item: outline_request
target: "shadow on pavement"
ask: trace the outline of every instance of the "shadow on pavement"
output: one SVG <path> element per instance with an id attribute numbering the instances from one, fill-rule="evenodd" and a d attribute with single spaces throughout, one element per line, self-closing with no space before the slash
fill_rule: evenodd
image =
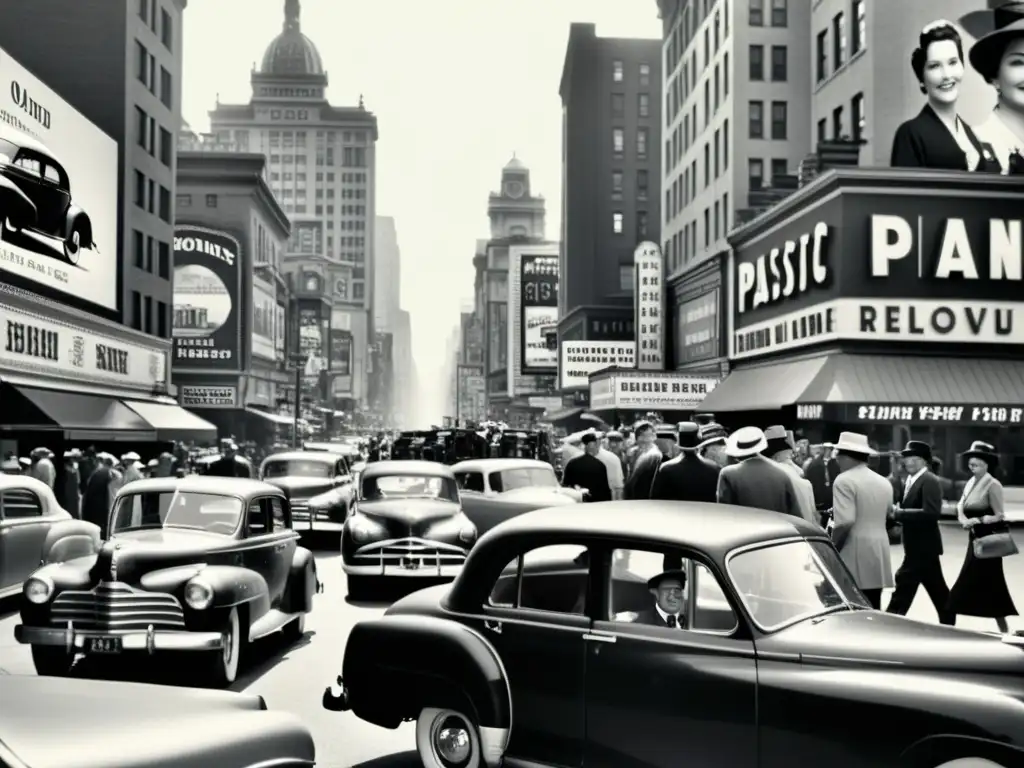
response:
<path id="1" fill-rule="evenodd" d="M 397 753 L 376 758 L 357 764 L 350 766 L 350 768 L 419 768 L 422 764 L 415 750 L 410 752 Z"/>
<path id="2" fill-rule="evenodd" d="M 344 599 L 347 604 L 356 607 L 364 608 L 385 609 L 398 600 L 418 590 L 438 585 L 451 583 L 452 578 L 438 578 L 424 577 L 410 578 L 394 577 L 390 578 L 382 577 L 375 580 L 365 594 L 360 595 L 358 599 L 353 598 L 346 594 Z"/>

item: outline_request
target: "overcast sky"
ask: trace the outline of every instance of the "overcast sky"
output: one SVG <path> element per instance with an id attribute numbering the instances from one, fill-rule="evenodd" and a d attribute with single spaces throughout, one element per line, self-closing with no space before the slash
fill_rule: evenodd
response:
<path id="1" fill-rule="evenodd" d="M 317 45 L 330 79 L 328 98 L 335 105 L 355 105 L 363 93 L 366 107 L 377 116 L 380 136 L 377 147 L 377 213 L 395 216 L 402 255 L 402 305 L 412 313 L 414 357 L 431 401 L 440 397 L 439 360 L 452 327 L 457 321 L 460 301 L 472 295 L 474 240 L 488 236 L 487 194 L 499 187 L 500 170 L 514 152 L 530 167 L 533 190 L 547 198 L 547 237 L 555 239 L 559 231 L 561 108 L 558 90 L 570 22 L 595 22 L 599 36 L 659 38 L 656 0 L 398 0 L 370 3 L 353 0 L 302 0 L 302 30 Z M 248 103 L 250 70 L 261 61 L 266 45 L 282 30 L 284 0 L 191 0 L 185 13 L 183 115 L 196 131 L 208 130 L 208 111 L 216 102 Z"/>

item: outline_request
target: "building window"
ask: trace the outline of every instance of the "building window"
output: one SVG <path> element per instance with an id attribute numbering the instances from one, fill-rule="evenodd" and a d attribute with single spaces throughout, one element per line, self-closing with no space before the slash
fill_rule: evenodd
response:
<path id="1" fill-rule="evenodd" d="M 148 87 L 149 82 L 148 71 L 148 65 L 149 59 L 147 51 L 144 45 L 136 39 L 135 44 L 135 67 L 137 80 Z"/>
<path id="2" fill-rule="evenodd" d="M 729 231 L 730 212 L 729 207 L 729 197 L 728 193 L 724 193 L 722 197 L 722 218 L 723 236 L 727 235 Z"/>
<path id="3" fill-rule="evenodd" d="M 146 205 L 146 178 L 141 172 L 136 170 L 134 173 L 134 203 L 139 207 L 145 209 Z"/>
<path id="4" fill-rule="evenodd" d="M 762 159 L 752 158 L 748 162 L 748 185 L 750 190 L 754 191 L 762 189 L 764 185 L 764 163 Z"/>
<path id="5" fill-rule="evenodd" d="M 167 167 L 171 167 L 173 158 L 173 148 L 172 137 L 169 131 L 161 127 L 159 130 L 160 138 L 160 145 L 159 150 L 161 163 Z"/>
<path id="6" fill-rule="evenodd" d="M 749 45 L 749 77 L 751 81 L 764 81 L 764 45 Z"/>
<path id="7" fill-rule="evenodd" d="M 864 49 L 866 42 L 866 5 L 865 0 L 853 0 L 851 11 L 851 15 L 854 21 L 852 29 L 851 52 L 851 56 Z"/>
<path id="8" fill-rule="evenodd" d="M 168 50 L 173 52 L 173 29 L 171 16 L 165 10 L 161 10 L 161 39 L 162 43 Z"/>
<path id="9" fill-rule="evenodd" d="M 709 141 L 704 143 L 704 186 L 705 188 L 709 186 L 711 181 L 711 150 Z"/>
<path id="10" fill-rule="evenodd" d="M 352 287 L 353 289 L 353 300 L 360 301 L 364 299 L 365 295 L 365 284 L 362 282 L 354 282 Z"/>
<path id="11" fill-rule="evenodd" d="M 730 139 L 729 126 L 729 120 L 727 119 L 723 121 L 722 132 L 722 168 L 724 172 L 729 169 L 729 143 Z"/>
<path id="12" fill-rule="evenodd" d="M 143 312 L 144 316 L 144 332 L 151 335 L 153 334 L 153 302 L 152 297 L 146 296 L 144 299 L 144 308 Z"/>
<path id="13" fill-rule="evenodd" d="M 650 65 L 642 63 L 639 66 L 639 85 L 642 87 L 648 87 L 650 83 L 651 70 Z"/>
<path id="14" fill-rule="evenodd" d="M 827 31 L 822 31 L 817 35 L 816 42 L 816 79 L 819 83 L 825 80 L 827 76 Z"/>
<path id="15" fill-rule="evenodd" d="M 820 143 L 827 141 L 827 121 L 824 117 L 817 121 L 817 142 Z"/>
<path id="16" fill-rule="evenodd" d="M 648 142 L 649 132 L 647 128 L 639 128 L 637 132 L 637 156 L 639 159 L 643 159 L 647 157 L 648 149 Z"/>
<path id="17" fill-rule="evenodd" d="M 649 192 L 649 175 L 647 170 L 643 169 L 637 171 L 637 201 L 647 201 Z"/>
<path id="18" fill-rule="evenodd" d="M 613 93 L 611 97 L 611 109 L 613 117 L 624 117 L 625 111 L 625 98 L 623 93 Z"/>
<path id="19" fill-rule="evenodd" d="M 764 138 L 764 122 L 763 107 L 764 105 L 762 101 L 750 101 L 748 110 L 749 114 L 749 138 L 754 139 L 760 139 Z"/>
<path id="20" fill-rule="evenodd" d="M 833 139 L 840 140 L 843 136 L 843 107 L 839 106 L 834 109 L 832 115 L 832 124 Z"/>
<path id="21" fill-rule="evenodd" d="M 859 141 L 863 139 L 866 131 L 866 121 L 865 98 L 863 93 L 858 93 L 853 98 L 851 102 L 851 119 L 853 135 L 853 139 Z"/>
<path id="22" fill-rule="evenodd" d="M 771 173 L 772 185 L 776 186 L 776 181 L 787 175 L 788 171 L 788 161 L 785 159 L 772 159 L 771 164 Z"/>
<path id="23" fill-rule="evenodd" d="M 706 249 L 710 248 L 711 242 L 711 213 L 710 208 L 704 208 L 704 248 Z"/>
<path id="24" fill-rule="evenodd" d="M 723 97 L 727 97 L 729 94 L 729 53 L 725 52 L 723 55 L 722 64 Z"/>
<path id="25" fill-rule="evenodd" d="M 612 173 L 612 187 L 611 194 L 613 199 L 621 199 L 623 194 L 624 176 L 622 170 L 614 170 Z"/>
<path id="26" fill-rule="evenodd" d="M 635 273 L 633 264 L 620 264 L 619 274 L 620 278 L 620 284 L 619 288 L 622 293 L 631 293 L 634 289 L 634 275 Z"/>
<path id="27" fill-rule="evenodd" d="M 133 230 L 133 263 L 136 268 L 140 269 L 144 269 L 144 236 L 139 230 Z"/>
<path id="28" fill-rule="evenodd" d="M 158 244 L 158 273 L 159 277 L 166 280 L 170 278 L 170 248 L 168 243 L 161 241 Z"/>
<path id="29" fill-rule="evenodd" d="M 721 134 L 720 129 L 715 131 L 714 136 L 714 178 L 716 179 L 720 176 L 721 170 L 721 150 L 720 150 Z"/>
<path id="30" fill-rule="evenodd" d="M 144 149 L 147 147 L 147 139 L 148 117 L 145 111 L 136 105 L 135 110 L 135 120 L 136 142 L 138 146 Z"/>
<path id="31" fill-rule="evenodd" d="M 151 236 L 147 236 L 146 241 L 146 246 L 145 263 L 144 270 L 152 274 L 154 268 L 155 250 L 155 239 Z"/>
<path id="32" fill-rule="evenodd" d="M 642 92 L 638 97 L 638 113 L 640 118 L 646 118 L 650 116 L 650 95 Z"/>
<path id="33" fill-rule="evenodd" d="M 160 101 L 169 109 L 173 109 L 172 77 L 170 72 L 165 68 L 161 66 L 160 71 Z"/>
<path id="34" fill-rule="evenodd" d="M 167 303 L 160 301 L 157 305 L 157 335 L 161 338 L 168 338 L 168 318 Z"/>
<path id="35" fill-rule="evenodd" d="M 176 195 L 176 208 L 180 209 L 184 207 L 190 207 L 192 204 L 192 194 L 180 194 Z"/>
<path id="36" fill-rule="evenodd" d="M 772 46 L 771 53 L 772 81 L 779 82 L 786 82 L 788 79 L 788 51 L 787 46 L 783 45 Z"/>
<path id="37" fill-rule="evenodd" d="M 772 12 L 771 25 L 774 27 L 788 27 L 788 0 L 772 0 Z"/>
<path id="38" fill-rule="evenodd" d="M 787 139 L 788 108 L 786 101 L 773 101 L 771 107 L 772 112 L 771 117 L 772 122 L 771 129 L 771 138 L 774 140 L 783 140 Z"/>
<path id="39" fill-rule="evenodd" d="M 613 233 L 618 234 L 622 234 L 624 226 L 624 218 L 622 212 L 613 212 Z"/>
<path id="40" fill-rule="evenodd" d="M 207 208 L 218 208 L 218 198 L 217 194 L 207 194 L 205 197 L 205 203 Z"/>
<path id="41" fill-rule="evenodd" d="M 624 77 L 624 66 L 622 60 L 615 60 L 613 63 L 613 82 L 622 82 Z"/>
<path id="42" fill-rule="evenodd" d="M 613 153 L 618 156 L 621 156 L 624 152 L 624 130 L 621 128 L 612 128 L 613 148 Z"/>
<path id="43" fill-rule="evenodd" d="M 765 0 L 749 0 L 749 25 L 759 27 L 764 25 L 764 4 Z"/>
<path id="44" fill-rule="evenodd" d="M 647 239 L 648 235 L 648 213 L 645 211 L 638 211 L 636 224 L 637 234 L 636 238 L 638 242 Z"/>
<path id="45" fill-rule="evenodd" d="M 138 14 L 141 20 L 148 25 L 149 21 L 149 0 L 138 0 Z"/>
<path id="46" fill-rule="evenodd" d="M 720 237 L 720 203 L 715 200 L 713 212 L 713 225 L 714 227 L 713 232 L 714 240 L 717 241 Z"/>
<path id="47" fill-rule="evenodd" d="M 833 19 L 832 29 L 833 41 L 833 71 L 838 70 L 845 62 L 846 50 L 845 15 L 840 11 Z"/>
<path id="48" fill-rule="evenodd" d="M 132 320 L 131 327 L 137 330 L 142 330 L 142 297 L 139 291 L 132 291 Z"/>
<path id="49" fill-rule="evenodd" d="M 172 223 L 172 203 L 170 190 L 161 185 L 159 191 L 159 216 L 161 220 L 168 223 Z"/>

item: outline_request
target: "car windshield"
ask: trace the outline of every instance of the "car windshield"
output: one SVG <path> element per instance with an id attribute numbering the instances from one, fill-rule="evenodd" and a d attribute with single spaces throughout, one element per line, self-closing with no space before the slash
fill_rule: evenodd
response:
<path id="1" fill-rule="evenodd" d="M 435 498 L 455 502 L 459 500 L 457 486 L 452 478 L 421 475 L 387 475 L 363 479 L 361 492 L 364 500 L 375 501 L 396 498 Z"/>
<path id="2" fill-rule="evenodd" d="M 333 463 L 311 460 L 297 459 L 283 460 L 268 461 L 263 468 L 263 475 L 265 479 L 291 477 L 327 478 L 333 476 L 334 470 Z"/>
<path id="3" fill-rule="evenodd" d="M 838 610 L 870 609 L 870 603 L 857 587 L 853 578 L 833 547 L 822 541 L 791 541 L 741 552 L 728 560 L 728 572 L 740 597 L 755 623 L 764 631 L 774 631 L 807 618 Z"/>
<path id="4" fill-rule="evenodd" d="M 242 514 L 242 502 L 234 497 L 185 491 L 162 491 L 125 494 L 118 499 L 113 516 L 111 535 L 132 530 L 155 528 L 186 528 L 228 535 L 234 533 Z"/>
<path id="5" fill-rule="evenodd" d="M 558 481 L 552 468 L 530 467 L 504 470 L 490 474 L 489 479 L 491 489 L 497 493 L 524 488 L 537 487 L 558 487 Z"/>

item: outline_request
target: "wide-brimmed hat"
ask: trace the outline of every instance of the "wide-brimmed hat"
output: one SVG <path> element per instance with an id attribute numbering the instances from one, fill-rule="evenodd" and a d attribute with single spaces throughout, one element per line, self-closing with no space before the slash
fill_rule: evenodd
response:
<path id="1" fill-rule="evenodd" d="M 990 81 L 996 78 L 1004 51 L 1009 43 L 1015 38 L 1024 37 L 1024 2 L 1008 2 L 990 11 L 992 29 L 977 40 L 970 50 L 969 59 L 972 66 L 985 80 Z"/>
<path id="2" fill-rule="evenodd" d="M 598 440 L 598 434 L 595 432 L 587 432 L 580 437 L 580 441 L 582 445 L 587 445 L 594 442 Z"/>
<path id="3" fill-rule="evenodd" d="M 700 444 L 700 428 L 697 423 L 690 421 L 678 422 L 676 429 L 678 444 L 681 450 L 688 451 L 696 451 Z"/>
<path id="4" fill-rule="evenodd" d="M 766 454 L 773 455 L 786 450 L 795 450 L 795 442 L 792 437 L 792 434 L 785 429 L 783 425 L 774 425 L 769 427 L 764 431 L 764 435 L 767 442 Z"/>
<path id="5" fill-rule="evenodd" d="M 726 443 L 725 454 L 733 458 L 745 458 L 762 453 L 768 446 L 764 431 L 757 427 L 750 426 L 741 428 L 728 437 Z"/>
<path id="6" fill-rule="evenodd" d="M 126 453 L 121 456 L 121 460 L 126 463 L 138 461 L 142 458 L 139 454 L 133 451 L 131 451 Z"/>
<path id="7" fill-rule="evenodd" d="M 999 465 L 999 457 L 994 446 L 983 441 L 973 441 L 969 449 L 962 454 L 964 463 L 975 457 L 985 462 L 991 468 Z"/>
<path id="8" fill-rule="evenodd" d="M 932 459 L 932 451 L 931 447 L 928 443 L 921 441 L 909 440 L 904 448 L 900 453 L 904 458 L 911 457 L 919 457 L 930 463 Z"/>
<path id="9" fill-rule="evenodd" d="M 876 451 L 870 447 L 867 436 L 859 433 L 851 432 L 842 432 L 839 438 L 833 447 L 837 450 L 867 456 L 875 455 Z"/>
<path id="10" fill-rule="evenodd" d="M 687 577 L 685 570 L 675 569 L 669 569 L 650 578 L 647 583 L 648 589 L 657 589 L 662 581 L 669 579 L 675 579 L 681 582 L 681 586 L 685 586 Z"/>
<path id="11" fill-rule="evenodd" d="M 726 444 L 728 437 L 728 431 L 721 424 L 715 423 L 709 423 L 700 427 L 698 449 L 702 449 L 715 444 Z"/>

